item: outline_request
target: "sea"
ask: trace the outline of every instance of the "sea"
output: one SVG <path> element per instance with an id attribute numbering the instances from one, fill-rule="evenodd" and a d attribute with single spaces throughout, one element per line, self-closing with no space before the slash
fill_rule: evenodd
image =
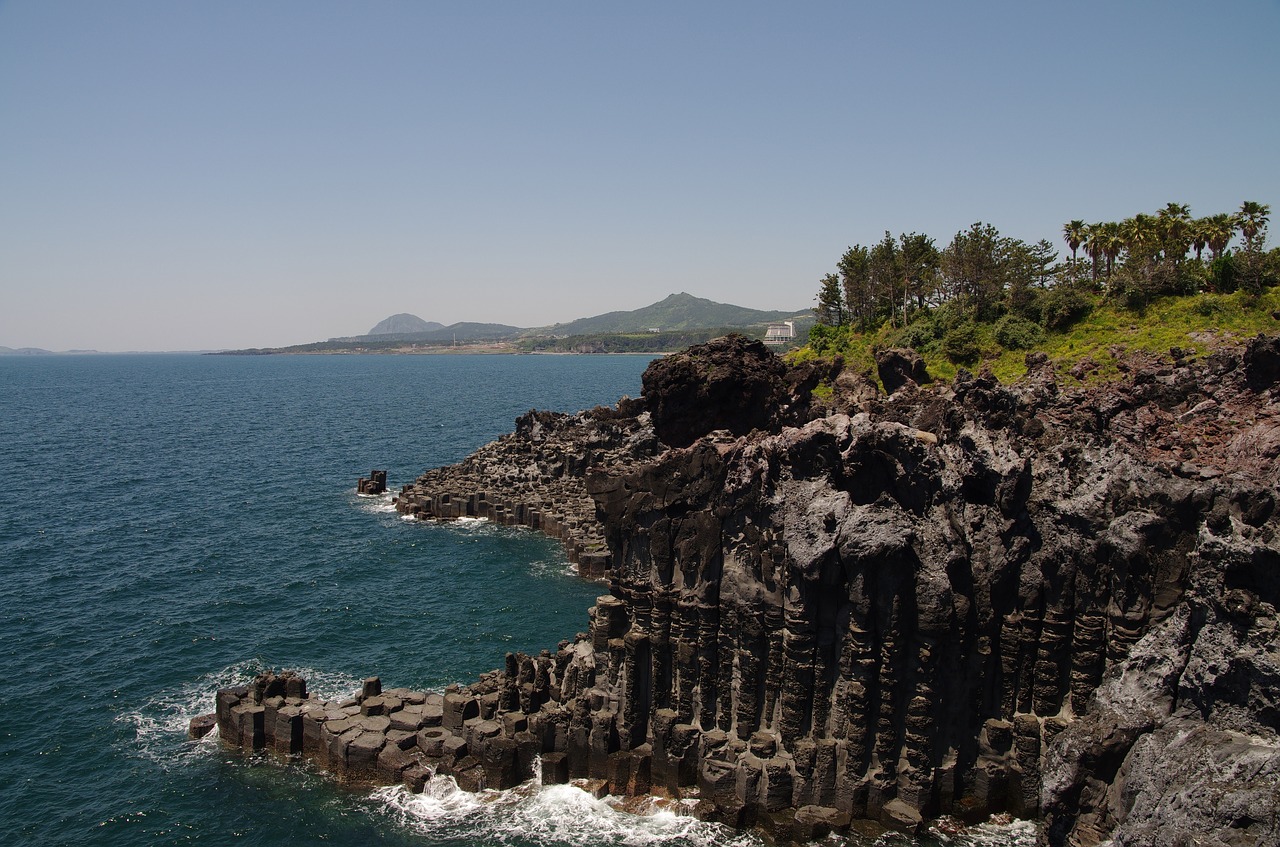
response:
<path id="1" fill-rule="evenodd" d="M 501 666 L 505 652 L 550 649 L 586 627 L 586 610 L 606 587 L 577 577 L 558 543 L 531 531 L 472 520 L 443 524 L 407 521 L 396 514 L 389 498 L 357 496 L 356 479 L 385 468 L 393 491 L 430 467 L 453 463 L 513 427 L 515 417 L 533 408 L 572 412 L 638 394 L 648 356 L 469 355 L 204 356 L 195 354 L 0 356 L 0 829 L 7 843 L 53 845 L 366 845 L 558 847 L 617 845 L 763 847 L 760 838 L 670 812 L 633 816 L 572 786 L 536 786 L 472 795 L 439 778 L 425 794 L 345 788 L 308 763 L 223 749 L 216 736 L 187 741 L 189 719 L 212 711 L 217 688 L 246 683 L 263 670 L 296 669 L 323 697 L 348 697 L 366 676 L 380 675 L 384 686 L 436 690 Z M 1036 830 L 1028 823 L 1005 821 L 954 833 L 939 828 L 917 841 L 895 836 L 829 838 L 829 844 L 1032 845 Z"/>

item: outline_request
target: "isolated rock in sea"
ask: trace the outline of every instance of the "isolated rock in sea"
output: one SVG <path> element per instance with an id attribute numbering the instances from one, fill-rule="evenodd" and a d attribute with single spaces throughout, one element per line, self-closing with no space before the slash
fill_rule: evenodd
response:
<path id="1" fill-rule="evenodd" d="M 374 496 L 383 494 L 387 488 L 387 472 L 384 470 L 371 470 L 369 478 L 361 477 L 357 483 L 357 493 L 364 495 Z"/>
<path id="2" fill-rule="evenodd" d="M 1125 381 L 1096 388 L 1065 389 L 1047 359 L 1029 355 L 1027 379 L 1010 386 L 962 371 L 954 382 L 876 397 L 849 380 L 843 399 L 812 402 L 797 386 L 841 385 L 842 375 L 794 372 L 742 339 L 724 339 L 650 366 L 642 399 L 573 416 L 531 413 L 508 435 L 453 468 L 429 472 L 402 491 L 396 507 L 418 517 L 444 519 L 472 514 L 549 530 L 610 581 L 581 634 L 538 656 L 510 655 L 504 668 L 439 695 L 370 693 L 338 708 L 280 698 L 277 679 L 219 693 L 218 727 L 232 744 L 293 750 L 300 720 L 302 750 L 336 772 L 421 786 L 427 773 L 450 773 L 464 787 L 503 787 L 525 778 L 540 755 L 544 780 L 589 779 L 591 791 L 696 798 L 700 817 L 765 828 L 779 838 L 815 838 L 860 819 L 911 833 L 942 814 L 971 819 L 1002 811 L 1043 820 L 1046 844 L 1275 843 L 1280 832 L 1280 619 L 1280 549 L 1275 482 L 1280 465 L 1279 343 L 1263 338 L 1203 358 L 1130 356 Z"/>

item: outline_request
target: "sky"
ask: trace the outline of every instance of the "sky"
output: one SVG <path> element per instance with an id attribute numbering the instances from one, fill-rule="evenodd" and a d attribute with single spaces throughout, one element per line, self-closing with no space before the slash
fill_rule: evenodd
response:
<path id="1" fill-rule="evenodd" d="M 1063 222 L 1116 220 L 1180 201 L 1196 216 L 1235 211 L 1244 200 L 1280 205 L 1280 2 L 853 2 L 492 2 L 488 0 L 173 2 L 157 0 L 0 0 L 0 346 L 53 349 L 183 350 L 281 346 L 362 333 L 390 314 L 406 312 L 437 322 L 482 321 L 530 327 L 648 305 L 676 291 L 756 309 L 805 309 L 847 246 L 877 242 L 884 232 L 925 232 L 942 246 L 975 220 L 1027 241 L 1060 240 Z"/>

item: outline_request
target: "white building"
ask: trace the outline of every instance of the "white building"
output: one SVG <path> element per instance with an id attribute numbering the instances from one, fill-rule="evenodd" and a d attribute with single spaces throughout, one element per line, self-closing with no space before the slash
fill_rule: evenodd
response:
<path id="1" fill-rule="evenodd" d="M 781 345 L 789 343 L 795 339 L 795 330 L 794 321 L 789 320 L 779 324 L 773 324 L 768 326 L 764 339 L 764 343 L 768 345 Z"/>

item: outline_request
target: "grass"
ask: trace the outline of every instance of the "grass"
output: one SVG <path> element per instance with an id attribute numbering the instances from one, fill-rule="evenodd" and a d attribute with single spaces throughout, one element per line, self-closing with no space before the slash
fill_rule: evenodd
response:
<path id="1" fill-rule="evenodd" d="M 1173 346 L 1201 354 L 1221 342 L 1241 341 L 1262 332 L 1271 334 L 1280 330 L 1280 321 L 1271 315 L 1280 313 L 1280 289 L 1271 289 L 1258 296 L 1238 292 L 1224 295 L 1202 294 L 1161 298 L 1139 312 L 1097 296 L 1089 315 L 1062 331 L 1046 333 L 1044 341 L 1033 349 L 1046 352 L 1060 374 L 1066 374 L 1075 365 L 1089 358 L 1096 366 L 1084 381 L 1097 382 L 1119 378 L 1118 354 L 1144 352 L 1167 355 Z M 936 349 L 921 349 L 930 375 L 941 380 L 952 380 L 963 366 L 974 372 L 988 367 L 1003 383 L 1024 377 L 1026 350 L 1006 350 L 996 343 L 993 324 L 980 324 L 976 327 L 978 344 L 982 352 L 978 360 L 963 365 L 952 362 Z M 894 330 L 884 327 L 870 333 L 852 335 L 841 351 L 848 367 L 875 374 L 874 350 L 893 346 Z M 801 348 L 790 356 L 799 361 L 816 356 L 810 348 Z"/>

